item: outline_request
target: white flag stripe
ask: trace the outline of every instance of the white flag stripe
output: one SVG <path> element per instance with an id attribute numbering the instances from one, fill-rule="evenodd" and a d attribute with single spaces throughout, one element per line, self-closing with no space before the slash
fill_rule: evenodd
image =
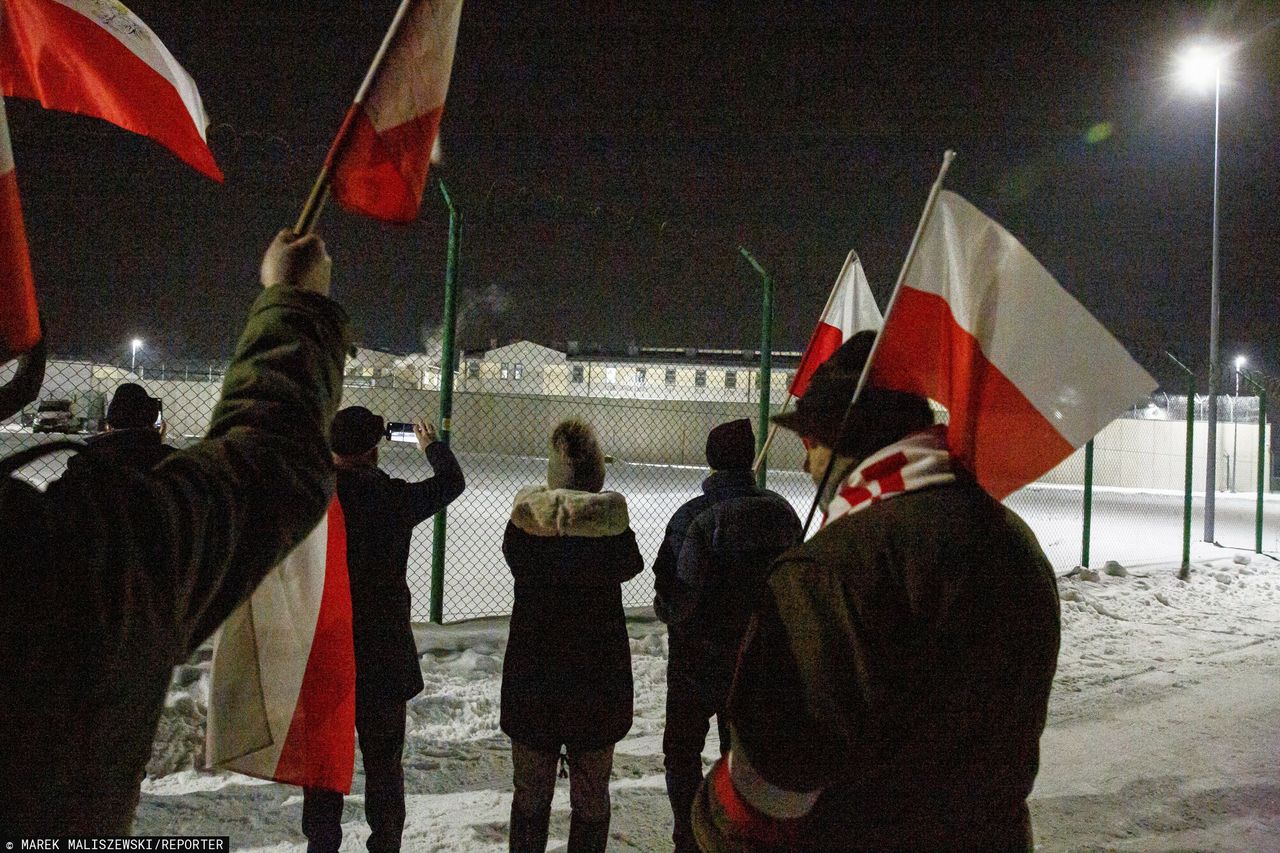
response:
<path id="1" fill-rule="evenodd" d="M 380 76 L 366 96 L 365 109 L 373 128 L 380 133 L 443 107 L 449 85 L 462 7 L 462 0 L 419 0 L 408 13 L 383 63 Z"/>
<path id="2" fill-rule="evenodd" d="M 844 331 L 846 339 L 860 330 L 879 330 L 883 324 L 883 318 L 871 292 L 869 283 L 856 252 L 850 251 L 842 281 L 837 285 L 835 302 L 824 315 L 823 321 Z"/>
<path id="3" fill-rule="evenodd" d="M 11 171 L 15 168 L 8 128 L 7 119 L 3 98 L 0 96 L 0 175 L 4 175 Z"/>
<path id="4" fill-rule="evenodd" d="M 961 196 L 943 190 L 903 285 L 945 297 L 957 324 L 978 340 L 988 361 L 1010 380 L 1046 420 L 1074 447 L 1082 446 L 1100 427 L 1095 413 L 1109 413 L 1107 419 L 1150 394 L 1156 384 L 1104 327 L 1010 234 Z"/>
<path id="5" fill-rule="evenodd" d="M 206 139 L 206 131 L 209 121 L 194 80 L 177 61 L 162 42 L 148 26 L 121 3 L 113 0 L 53 0 L 58 3 L 82 15 L 93 22 L 127 48 L 137 57 L 173 86 L 183 103 L 202 139 Z"/>

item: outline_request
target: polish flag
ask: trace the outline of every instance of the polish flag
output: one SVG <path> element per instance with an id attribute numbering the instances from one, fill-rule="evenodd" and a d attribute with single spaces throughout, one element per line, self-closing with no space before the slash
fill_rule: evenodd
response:
<path id="1" fill-rule="evenodd" d="M 1158 385 L 1101 324 L 1087 312 L 1013 236 L 963 198 L 944 189 L 920 237 L 919 246 L 890 311 L 871 365 L 870 382 L 877 387 L 906 391 L 937 400 L 949 410 L 948 446 L 988 492 L 999 500 L 1045 474 L 1136 402 L 1145 401 Z"/>
<path id="2" fill-rule="evenodd" d="M 806 348 L 789 390 L 790 396 L 801 397 L 807 388 L 814 371 L 856 332 L 864 330 L 879 330 L 883 324 L 883 319 L 870 289 L 869 283 L 856 252 L 850 251 L 830 294 L 823 312 Z"/>
<path id="3" fill-rule="evenodd" d="M 397 20 L 389 32 L 382 63 L 371 68 L 328 155 L 327 165 L 332 175 L 332 192 L 346 209 L 385 221 L 409 222 L 417 215 L 440 125 L 449 84 L 462 6 L 461 0 L 404 0 Z"/>
<path id="4" fill-rule="evenodd" d="M 346 534 L 342 510 L 335 495 L 325 518 L 303 542 L 265 578 L 256 591 L 223 624 L 215 641 L 210 684 L 206 744 L 206 766 L 284 783 L 349 793 L 354 769 L 355 673 L 351 604 L 346 557 Z"/>
<path id="5" fill-rule="evenodd" d="M 151 29 L 117 0 L 4 0 L 0 20 L 0 81 L 5 95 L 34 99 L 48 108 L 97 117 L 139 134 L 153 138 L 198 171 L 220 182 L 223 178 L 206 143 L 205 132 L 208 122 L 196 85 Z"/>
<path id="6" fill-rule="evenodd" d="M 0 97 L 0 364 L 32 349 L 40 339 L 40 329 L 32 273 L 3 99 Z"/>

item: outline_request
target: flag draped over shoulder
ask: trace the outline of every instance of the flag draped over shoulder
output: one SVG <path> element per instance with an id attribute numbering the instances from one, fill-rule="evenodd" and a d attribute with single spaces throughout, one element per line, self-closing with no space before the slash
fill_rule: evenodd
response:
<path id="1" fill-rule="evenodd" d="M 149 27 L 117 0 L 5 0 L 0 6 L 0 78 L 5 95 L 34 99 L 48 108 L 93 116 L 154 139 L 198 171 L 220 182 L 223 178 L 206 143 L 205 132 L 208 122 L 196 84 Z"/>
<path id="2" fill-rule="evenodd" d="M 333 192 L 343 207 L 384 221 L 411 222 L 420 206 L 449 84 L 462 6 L 461 0 L 409 0 L 405 16 L 386 48 L 386 56 L 369 85 L 362 102 L 354 103 L 328 156 Z"/>
<path id="3" fill-rule="evenodd" d="M 0 364 L 30 350 L 38 341 L 41 335 L 32 273 L 3 99 L 0 97 Z"/>
<path id="4" fill-rule="evenodd" d="M 890 312 L 871 366 L 871 383 L 878 387 L 906 391 L 934 399 L 949 409 L 948 446 L 990 494 L 1000 499 L 1045 474 L 1135 402 L 1145 400 L 1157 385 L 1104 327 L 1077 302 L 1013 236 L 959 195 L 943 190 L 939 196 Z"/>
<path id="5" fill-rule="evenodd" d="M 205 761 L 210 768 L 225 769 L 280 782 L 349 793 L 354 768 L 355 676 L 351 602 L 346 559 L 346 534 L 342 510 L 335 495 L 324 520 L 263 582 L 223 625 L 215 641 L 211 675 Z"/>
<path id="6" fill-rule="evenodd" d="M 883 320 L 856 252 L 850 251 L 803 355 L 789 390 L 790 395 L 797 397 L 803 396 L 814 371 L 856 332 L 864 330 L 880 330 Z"/>

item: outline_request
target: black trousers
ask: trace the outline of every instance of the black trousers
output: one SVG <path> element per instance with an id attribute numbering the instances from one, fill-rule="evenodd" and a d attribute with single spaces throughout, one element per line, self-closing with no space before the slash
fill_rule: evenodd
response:
<path id="1" fill-rule="evenodd" d="M 666 783 L 674 819 L 673 837 L 676 853 L 695 853 L 698 849 L 693 836 L 691 812 L 697 791 L 703 779 L 701 756 L 710 727 L 710 717 L 716 716 L 722 756 L 730 750 L 729 727 L 721 709 L 714 706 L 698 683 L 680 668 L 679 661 L 673 661 L 668 670 L 668 685 L 663 746 Z"/>
<path id="2" fill-rule="evenodd" d="M 356 726 L 365 775 L 365 816 L 371 830 L 366 846 L 371 853 L 387 853 L 400 850 L 405 817 L 404 781 L 402 762 L 406 720 L 406 705 L 405 701 L 362 699 L 358 694 L 356 705 Z M 307 853 L 337 853 L 342 839 L 341 819 L 343 808 L 342 793 L 307 787 L 304 791 L 302 827 L 308 842 Z"/>
<path id="3" fill-rule="evenodd" d="M 509 850 L 513 853 L 543 853 L 546 848 L 551 807 L 555 788 L 560 753 L 541 750 L 517 741 L 512 741 L 512 752 L 514 788 L 509 835 Z M 602 853 L 606 849 L 611 812 L 609 785 L 613 755 L 613 746 L 597 750 L 584 751 L 570 747 L 565 750 L 569 776 L 571 815 L 567 853 Z"/>

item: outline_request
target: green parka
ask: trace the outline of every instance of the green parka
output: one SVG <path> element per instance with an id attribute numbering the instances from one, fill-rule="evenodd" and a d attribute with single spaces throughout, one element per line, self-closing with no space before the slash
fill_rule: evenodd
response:
<path id="1" fill-rule="evenodd" d="M 12 477 L 0 483 L 0 827 L 12 834 L 56 835 L 125 834 L 129 829 L 172 667 L 186 659 L 321 517 L 335 486 L 326 433 L 340 398 L 347 316 L 335 302 L 314 294 L 278 287 L 264 291 L 254 303 L 204 442 L 174 453 L 148 473 L 117 465 L 76 466 L 42 493 Z"/>

